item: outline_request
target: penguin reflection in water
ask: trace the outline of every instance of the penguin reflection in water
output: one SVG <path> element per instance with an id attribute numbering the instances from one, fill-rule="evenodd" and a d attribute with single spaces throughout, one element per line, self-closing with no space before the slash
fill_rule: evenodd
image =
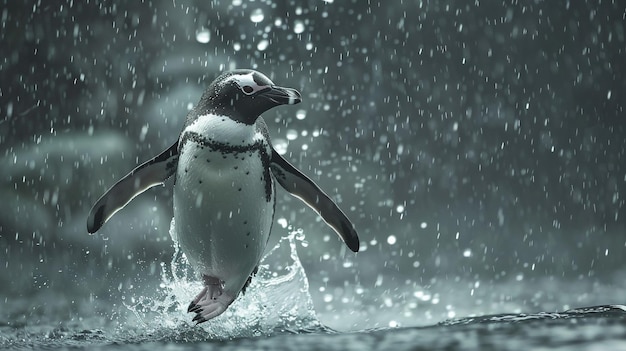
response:
<path id="1" fill-rule="evenodd" d="M 254 70 L 235 70 L 223 74 L 210 84 L 195 107 L 189 112 L 181 135 L 175 143 L 156 157 L 138 166 L 109 189 L 95 204 L 89 214 L 87 225 L 89 233 L 94 233 L 115 213 L 120 210 L 136 196 L 153 186 L 161 184 L 171 176 L 175 177 L 173 199 L 177 238 L 181 249 L 194 269 L 202 277 L 204 288 L 190 303 L 188 311 L 196 314 L 192 321 L 201 323 L 222 314 L 240 293 L 245 291 L 256 271 L 269 237 L 273 221 L 276 197 L 276 183 L 314 209 L 354 253 L 359 250 L 359 240 L 353 225 L 342 211 L 314 182 L 293 166 L 273 148 L 262 113 L 276 106 L 297 104 L 302 100 L 299 92 L 294 89 L 276 86 L 268 77 Z"/>

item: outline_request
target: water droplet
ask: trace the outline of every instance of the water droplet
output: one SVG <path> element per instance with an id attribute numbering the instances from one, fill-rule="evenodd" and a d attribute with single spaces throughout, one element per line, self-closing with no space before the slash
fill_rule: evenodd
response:
<path id="1" fill-rule="evenodd" d="M 374 285 L 375 287 L 382 286 L 383 282 L 383 280 L 384 280 L 382 275 L 380 273 L 377 277 L 377 278 Z"/>
<path id="2" fill-rule="evenodd" d="M 260 9 L 256 9 L 251 13 L 250 18 L 250 20 L 255 23 L 258 23 L 263 21 L 264 19 L 264 15 L 262 10 Z"/>
<path id="3" fill-rule="evenodd" d="M 299 120 L 304 120 L 306 117 L 306 111 L 302 109 L 301 109 L 296 112 L 296 118 Z"/>
<path id="4" fill-rule="evenodd" d="M 288 145 L 287 141 L 283 139 L 277 139 L 273 141 L 274 150 L 275 149 L 279 155 L 283 155 L 286 153 Z"/>
<path id="5" fill-rule="evenodd" d="M 287 228 L 288 224 L 287 220 L 284 218 L 279 218 L 277 221 L 278 224 L 283 228 Z"/>
<path id="6" fill-rule="evenodd" d="M 149 128 L 150 127 L 146 124 L 147 125 L 142 126 L 139 137 L 139 139 L 141 142 L 145 141 L 146 136 Z"/>
<path id="7" fill-rule="evenodd" d="M 393 235 L 389 235 L 387 239 L 387 243 L 390 245 L 394 245 L 396 242 L 396 237 Z"/>
<path id="8" fill-rule="evenodd" d="M 383 301 L 384 305 L 387 307 L 392 307 L 393 305 L 393 300 L 391 298 L 387 297 L 385 297 Z"/>
<path id="9" fill-rule="evenodd" d="M 207 43 L 210 41 L 210 33 L 208 29 L 204 28 L 203 28 L 196 31 L 196 40 L 200 43 L 206 44 Z"/>
<path id="10" fill-rule="evenodd" d="M 294 26 L 294 31 L 296 34 L 300 34 L 304 32 L 305 28 L 304 23 L 300 20 L 296 20 Z"/>
<path id="11" fill-rule="evenodd" d="M 287 131 L 286 136 L 287 140 L 293 140 L 297 139 L 298 135 L 298 132 L 295 130 L 291 129 Z"/>
<path id="12" fill-rule="evenodd" d="M 265 40 L 261 40 L 257 45 L 257 49 L 260 51 L 262 51 L 266 50 L 269 44 L 269 41 L 264 39 Z"/>

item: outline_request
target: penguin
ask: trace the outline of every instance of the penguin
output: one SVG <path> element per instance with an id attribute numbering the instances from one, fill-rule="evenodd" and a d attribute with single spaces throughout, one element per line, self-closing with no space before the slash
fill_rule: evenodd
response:
<path id="1" fill-rule="evenodd" d="M 151 187 L 162 184 L 170 177 L 175 176 L 173 194 L 174 219 L 178 244 L 196 273 L 203 280 L 203 288 L 189 304 L 188 312 L 194 313 L 193 322 L 199 324 L 221 315 L 240 293 L 244 293 L 257 269 L 268 241 L 274 218 L 277 184 L 312 208 L 338 235 L 352 252 L 359 252 L 359 239 L 353 224 L 331 198 L 315 183 L 275 150 L 272 145 L 266 124 L 260 115 L 273 107 L 301 103 L 301 95 L 297 90 L 278 86 L 262 73 L 246 68 L 223 73 L 214 80 L 203 93 L 198 103 L 188 114 L 181 135 L 171 146 L 157 156 L 138 166 L 107 190 L 92 207 L 87 219 L 87 231 L 94 234 L 117 212 L 137 196 Z"/>

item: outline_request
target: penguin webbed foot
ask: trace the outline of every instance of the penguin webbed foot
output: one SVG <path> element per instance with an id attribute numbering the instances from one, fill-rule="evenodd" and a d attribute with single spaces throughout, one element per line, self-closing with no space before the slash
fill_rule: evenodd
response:
<path id="1" fill-rule="evenodd" d="M 194 312 L 194 313 L 198 311 L 200 308 L 200 306 L 193 301 L 189 304 L 187 311 L 189 313 Z"/>
<path id="2" fill-rule="evenodd" d="M 216 278 L 205 276 L 203 276 L 205 286 L 201 292 L 192 300 L 188 307 L 187 312 L 196 314 L 192 320 L 192 322 L 196 322 L 196 325 L 203 323 L 222 314 L 235 299 L 223 291 L 223 282 Z"/>
<path id="3" fill-rule="evenodd" d="M 248 278 L 241 291 L 241 292 L 244 296 L 246 292 L 246 290 L 251 283 L 254 276 L 256 276 L 256 275 L 258 271 L 258 266 L 256 266 Z"/>
<path id="4" fill-rule="evenodd" d="M 187 312 L 196 313 L 191 322 L 196 322 L 196 325 L 203 323 L 222 314 L 227 308 L 234 299 L 227 295 L 228 294 L 224 294 L 214 299 L 204 299 L 195 304 L 192 300 Z"/>

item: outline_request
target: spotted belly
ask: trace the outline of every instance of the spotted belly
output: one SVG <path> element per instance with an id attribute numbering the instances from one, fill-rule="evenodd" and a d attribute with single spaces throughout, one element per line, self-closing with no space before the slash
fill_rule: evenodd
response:
<path id="1" fill-rule="evenodd" d="M 275 199 L 274 183 L 267 164 L 264 146 L 252 145 L 230 149 L 192 140 L 183 143 L 177 170 L 174 192 L 174 213 L 178 242 L 190 263 L 198 273 L 218 278 L 224 282 L 224 290 L 236 296 L 243 286 L 251 273 L 258 264 L 265 249 L 272 225 Z"/>

